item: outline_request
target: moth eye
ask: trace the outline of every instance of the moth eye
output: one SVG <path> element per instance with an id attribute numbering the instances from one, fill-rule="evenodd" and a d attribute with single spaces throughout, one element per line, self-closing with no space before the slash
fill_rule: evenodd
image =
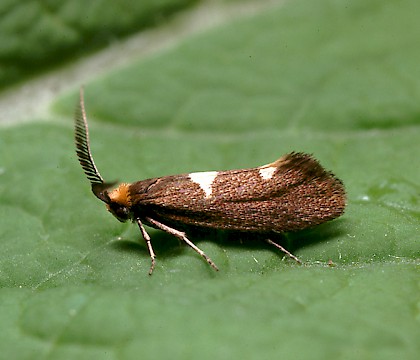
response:
<path id="1" fill-rule="evenodd" d="M 129 209 L 125 206 L 119 205 L 121 204 L 112 203 L 108 205 L 108 211 L 110 211 L 120 222 L 124 222 L 131 218 L 131 213 Z"/>

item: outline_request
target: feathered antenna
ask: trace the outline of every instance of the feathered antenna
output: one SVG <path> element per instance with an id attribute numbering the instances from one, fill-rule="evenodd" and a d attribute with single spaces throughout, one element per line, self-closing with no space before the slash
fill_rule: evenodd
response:
<path id="1" fill-rule="evenodd" d="M 105 183 L 98 170 L 95 164 L 91 153 L 87 120 L 84 103 L 84 94 L 83 87 L 80 88 L 80 99 L 75 112 L 75 136 L 76 152 L 79 161 L 85 173 L 91 184 L 92 190 L 96 197 L 108 204 L 110 200 L 106 190 L 116 183 Z"/>

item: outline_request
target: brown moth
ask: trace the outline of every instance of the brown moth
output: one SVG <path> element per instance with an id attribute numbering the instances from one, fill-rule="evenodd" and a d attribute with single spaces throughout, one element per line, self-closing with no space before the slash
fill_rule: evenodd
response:
<path id="1" fill-rule="evenodd" d="M 186 236 L 185 230 L 191 227 L 221 229 L 253 233 L 265 236 L 267 241 L 295 260 L 301 262 L 295 256 L 278 244 L 269 238 L 274 234 L 305 229 L 339 217 L 344 212 L 346 199 L 343 183 L 330 172 L 325 170 L 310 154 L 292 152 L 269 164 L 254 168 L 236 170 L 199 172 L 148 179 L 132 183 L 121 183 L 115 188 L 115 183 L 105 183 L 97 169 L 90 151 L 88 128 L 82 88 L 75 118 L 75 134 L 76 152 L 80 163 L 91 184 L 93 194 L 106 204 L 108 210 L 121 222 L 129 220 L 137 223 L 147 246 L 151 259 L 150 276 L 155 266 L 155 255 L 149 235 L 144 227 L 146 225 L 162 230 L 182 240 L 197 252 L 216 270 L 218 269 L 214 262 Z"/>

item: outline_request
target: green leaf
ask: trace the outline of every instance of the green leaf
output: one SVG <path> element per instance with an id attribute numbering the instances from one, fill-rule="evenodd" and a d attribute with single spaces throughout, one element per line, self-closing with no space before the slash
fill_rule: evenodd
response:
<path id="1" fill-rule="evenodd" d="M 133 1 L 121 0 L 117 2 L 108 0 L 99 0 L 88 2 L 77 0 L 68 0 L 64 2 L 50 1 L 32 1 L 18 2 L 11 0 L 2 0 L 0 4 L 0 83 L 1 88 L 8 83 L 16 81 L 37 71 L 68 61 L 76 55 L 80 55 L 108 44 L 126 35 L 158 23 L 176 11 L 196 1 L 194 0 L 159 0 Z"/>
<path id="2" fill-rule="evenodd" d="M 283 244 L 305 263 L 301 267 L 258 239 L 216 232 L 196 235 L 191 239 L 214 260 L 221 270 L 215 273 L 194 251 L 167 234 L 148 228 L 158 260 L 153 277 L 147 275 L 151 260 L 136 225 L 116 222 L 93 195 L 74 154 L 72 115 L 77 98 L 76 91 L 57 97 L 45 120 L 2 126 L 0 137 L 0 233 L 2 244 L 0 259 L 0 359 L 158 359 L 163 358 L 186 359 L 290 359 L 417 359 L 420 350 L 419 281 L 420 168 L 418 164 L 420 125 L 420 59 L 418 14 L 420 7 L 417 1 L 297 1 L 269 3 L 265 9 L 179 42 L 173 48 L 146 58 L 127 58 L 128 65 L 84 84 L 93 157 L 105 180 L 133 181 L 179 173 L 259 166 L 293 150 L 313 153 L 324 165 L 344 181 L 348 192 L 348 206 L 344 217 L 309 230 L 286 235 Z M 239 1 L 218 7 L 250 5 Z"/>

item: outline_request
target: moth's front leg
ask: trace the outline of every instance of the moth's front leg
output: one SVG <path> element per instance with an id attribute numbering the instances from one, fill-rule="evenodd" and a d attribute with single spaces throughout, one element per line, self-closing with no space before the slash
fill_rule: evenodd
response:
<path id="1" fill-rule="evenodd" d="M 155 260 L 156 256 L 152 247 L 151 240 L 150 236 L 149 235 L 145 229 L 140 219 L 138 217 L 136 220 L 142 234 L 142 236 L 144 239 L 146 243 L 150 255 L 151 261 L 151 265 L 149 271 L 149 276 L 150 274 L 151 276 L 155 266 Z"/>
<path id="2" fill-rule="evenodd" d="M 203 257 L 210 266 L 217 271 L 219 270 L 218 268 L 212 260 L 200 249 L 192 242 L 187 238 L 185 233 L 181 231 L 172 228 L 155 220 L 148 217 L 146 217 L 146 221 L 160 229 L 178 238 L 183 241 L 193 249 L 202 257 Z M 146 242 L 147 244 L 147 239 Z"/>

